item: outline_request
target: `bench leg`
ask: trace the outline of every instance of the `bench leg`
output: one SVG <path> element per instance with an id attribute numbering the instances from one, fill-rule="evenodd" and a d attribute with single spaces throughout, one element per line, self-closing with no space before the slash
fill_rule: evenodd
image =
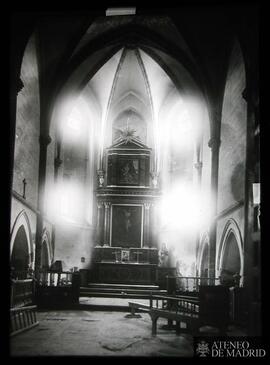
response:
<path id="1" fill-rule="evenodd" d="M 167 324 L 168 322 L 168 329 L 172 329 L 173 327 L 173 320 L 169 319 L 168 318 Z"/>
<path id="2" fill-rule="evenodd" d="M 193 336 L 199 336 L 201 334 L 200 331 L 201 323 L 198 321 L 192 321 L 186 326 L 190 327 L 191 332 Z"/>
<path id="3" fill-rule="evenodd" d="M 157 334 L 157 323 L 158 317 L 154 316 L 151 316 L 152 322 L 152 334 L 153 336 Z"/>
<path id="4" fill-rule="evenodd" d="M 176 334 L 179 335 L 180 335 L 181 330 L 180 327 L 180 321 L 176 321 Z"/>

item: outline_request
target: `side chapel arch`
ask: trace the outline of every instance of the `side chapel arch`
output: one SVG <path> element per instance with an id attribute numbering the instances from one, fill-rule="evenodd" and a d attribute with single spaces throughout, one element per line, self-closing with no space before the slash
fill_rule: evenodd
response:
<path id="1" fill-rule="evenodd" d="M 244 255 L 243 257 L 243 243 L 241 233 L 239 227 L 234 219 L 230 218 L 227 222 L 224 228 L 221 238 L 219 249 L 217 264 L 217 268 L 221 274 L 221 270 L 226 270 L 235 274 L 240 275 L 240 285 L 244 284 L 243 283 Z"/>
<path id="2" fill-rule="evenodd" d="M 34 250 L 32 238 L 31 228 L 29 219 L 24 209 L 18 215 L 14 223 L 13 227 L 11 231 L 10 248 L 10 259 L 13 259 L 15 254 L 15 249 L 18 250 L 18 254 L 20 257 L 23 252 L 28 255 L 27 262 L 28 266 L 32 268 L 34 261 Z M 21 247 L 18 246 L 21 245 Z"/>

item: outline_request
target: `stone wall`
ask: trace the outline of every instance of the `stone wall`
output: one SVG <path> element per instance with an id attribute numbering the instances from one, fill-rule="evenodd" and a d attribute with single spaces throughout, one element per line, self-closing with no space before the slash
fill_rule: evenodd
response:
<path id="1" fill-rule="evenodd" d="M 245 69 L 240 47 L 238 43 L 235 43 L 231 56 L 227 77 L 224 96 L 223 105 L 221 127 L 221 140 L 219 161 L 218 192 L 218 208 L 217 235 L 217 246 L 216 255 L 218 255 L 220 243 L 224 227 L 229 218 L 233 218 L 239 228 L 242 238 L 244 237 L 244 209 L 243 205 L 245 190 L 245 175 L 246 153 L 246 134 L 247 114 L 246 101 L 242 98 L 242 93 L 245 88 Z"/>
<path id="2" fill-rule="evenodd" d="M 26 200 L 36 207 L 37 206 L 38 192 L 39 141 L 40 125 L 40 111 L 39 88 L 38 63 L 35 37 L 33 35 L 27 45 L 22 62 L 21 73 L 21 79 L 24 86 L 18 95 L 17 99 L 16 130 L 14 160 L 13 188 L 18 194 L 23 195 L 23 179 L 26 179 Z"/>

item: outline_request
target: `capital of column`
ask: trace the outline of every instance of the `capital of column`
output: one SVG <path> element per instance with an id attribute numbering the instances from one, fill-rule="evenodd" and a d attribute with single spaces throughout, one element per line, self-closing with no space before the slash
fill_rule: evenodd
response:
<path id="1" fill-rule="evenodd" d="M 105 209 L 109 209 L 111 205 L 111 203 L 109 202 L 105 202 L 104 205 L 105 205 Z"/>
<path id="2" fill-rule="evenodd" d="M 208 144 L 209 148 L 214 149 L 216 149 L 220 147 L 221 141 L 219 138 L 211 138 L 208 142 Z"/>
<path id="3" fill-rule="evenodd" d="M 52 139 L 49 135 L 40 135 L 39 140 L 40 145 L 43 145 L 41 146 L 45 147 L 51 143 Z"/>
<path id="4" fill-rule="evenodd" d="M 98 209 L 102 209 L 103 205 L 103 202 L 98 202 L 97 205 Z"/>
<path id="5" fill-rule="evenodd" d="M 151 205 L 151 203 L 144 203 L 144 208 L 147 210 L 149 210 Z"/>

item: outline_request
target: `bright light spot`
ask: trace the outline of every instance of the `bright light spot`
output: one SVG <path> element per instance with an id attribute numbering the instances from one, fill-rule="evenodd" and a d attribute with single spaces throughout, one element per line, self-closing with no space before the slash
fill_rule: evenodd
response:
<path id="1" fill-rule="evenodd" d="M 70 129 L 77 134 L 79 134 L 81 128 L 81 124 L 79 120 L 77 119 L 75 119 L 71 117 L 69 117 L 68 122 L 67 124 Z"/>
<path id="2" fill-rule="evenodd" d="M 171 144 L 174 149 L 191 148 L 193 147 L 194 139 L 192 124 L 192 122 L 189 114 L 187 110 L 185 110 L 180 114 L 182 115 L 177 116 L 175 120 L 171 124 L 171 129 L 170 133 L 171 137 Z"/>
<path id="3" fill-rule="evenodd" d="M 47 201 L 48 203 L 47 208 L 47 212 L 50 217 L 53 221 L 57 221 L 70 220 L 68 221 L 78 222 L 81 218 L 84 211 L 83 208 L 83 204 L 82 188 L 77 184 L 68 182 L 66 183 L 59 183 L 56 187 L 52 187 L 48 193 L 48 197 Z"/>
<path id="4" fill-rule="evenodd" d="M 185 233 L 196 230 L 206 225 L 209 221 L 211 212 L 210 201 L 206 197 L 191 186 L 185 184 L 181 184 L 164 195 L 159 206 L 159 211 L 162 224 L 162 229 L 166 231 L 175 230 Z"/>

